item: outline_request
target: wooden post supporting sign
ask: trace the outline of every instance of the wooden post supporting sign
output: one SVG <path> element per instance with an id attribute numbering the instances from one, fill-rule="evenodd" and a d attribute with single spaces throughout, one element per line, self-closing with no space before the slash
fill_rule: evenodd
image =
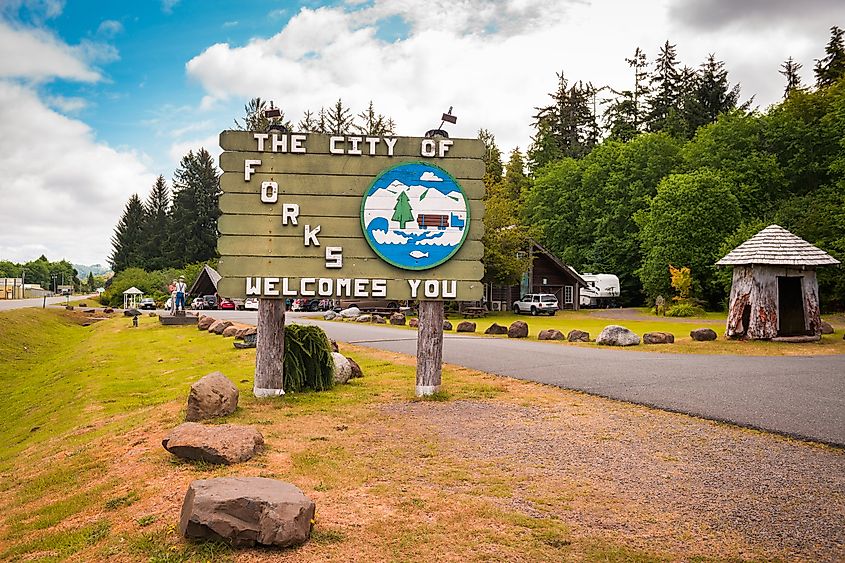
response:
<path id="1" fill-rule="evenodd" d="M 419 317 L 417 351 L 417 365 L 415 394 L 419 397 L 431 395 L 440 391 L 441 387 L 444 305 L 444 301 L 420 301 L 419 306 Z"/>
<path id="2" fill-rule="evenodd" d="M 256 350 L 256 366 L 253 393 L 257 398 L 284 395 L 283 376 L 285 308 L 285 301 L 276 299 L 259 299 Z"/>

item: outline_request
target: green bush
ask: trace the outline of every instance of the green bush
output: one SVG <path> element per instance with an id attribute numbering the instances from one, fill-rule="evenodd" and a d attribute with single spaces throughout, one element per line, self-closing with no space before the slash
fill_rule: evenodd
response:
<path id="1" fill-rule="evenodd" d="M 689 303 L 678 303 L 670 306 L 666 311 L 665 316 L 672 317 L 700 317 L 705 315 L 705 311 L 702 307 Z"/>
<path id="2" fill-rule="evenodd" d="M 334 384 L 334 366 L 329 339 L 321 328 L 314 326 L 293 325 L 285 326 L 284 385 L 285 392 L 294 392 L 310 389 L 317 391 L 331 389 Z"/>

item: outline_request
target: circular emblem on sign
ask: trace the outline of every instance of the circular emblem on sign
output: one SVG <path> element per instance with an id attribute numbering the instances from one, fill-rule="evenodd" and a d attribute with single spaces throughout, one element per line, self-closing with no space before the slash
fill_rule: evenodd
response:
<path id="1" fill-rule="evenodd" d="M 405 163 L 382 172 L 365 192 L 361 208 L 361 224 L 366 240 L 379 257 L 396 267 L 412 270 L 425 270 L 444 263 L 457 252 L 465 240 L 469 226 L 469 205 L 462 188 L 452 176 L 440 168 L 427 163 Z"/>

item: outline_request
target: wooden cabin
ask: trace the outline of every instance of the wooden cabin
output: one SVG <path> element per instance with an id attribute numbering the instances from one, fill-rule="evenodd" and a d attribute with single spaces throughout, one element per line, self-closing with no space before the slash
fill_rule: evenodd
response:
<path id="1" fill-rule="evenodd" d="M 726 337 L 733 338 L 763 340 L 783 338 L 820 338 L 821 326 L 816 268 L 825 265 L 838 265 L 838 261 L 825 252 L 777 225 L 770 225 L 736 248 L 715 264 L 719 266 L 734 266 L 726 331 Z"/>
<path id="2" fill-rule="evenodd" d="M 531 241 L 528 251 L 530 255 L 529 268 L 525 274 L 521 284 L 506 286 L 485 284 L 485 299 L 490 310 L 510 310 L 512 304 L 526 294 L 541 293 L 553 294 L 557 297 L 559 308 L 563 310 L 578 310 L 580 306 L 580 290 L 587 284 L 576 271 L 564 263 L 547 249 L 536 242 Z"/>

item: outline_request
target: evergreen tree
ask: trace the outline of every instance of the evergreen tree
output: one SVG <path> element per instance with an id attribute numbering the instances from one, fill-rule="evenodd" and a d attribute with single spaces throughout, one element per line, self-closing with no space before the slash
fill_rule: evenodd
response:
<path id="1" fill-rule="evenodd" d="M 511 151 L 504 178 L 502 182 L 502 188 L 504 195 L 514 203 L 514 207 L 520 201 L 523 190 L 527 189 L 530 185 L 530 180 L 525 174 L 525 167 L 523 159 L 518 147 Z"/>
<path id="2" fill-rule="evenodd" d="M 484 179 L 485 187 L 488 191 L 495 184 L 501 181 L 503 173 L 503 166 L 501 160 L 501 152 L 496 143 L 494 135 L 488 130 L 484 129 L 480 129 L 478 133 L 478 139 L 484 143 L 485 147 L 485 153 L 483 159 L 485 166 L 485 174 Z"/>
<path id="3" fill-rule="evenodd" d="M 689 85 L 689 92 L 681 98 L 684 102 L 684 111 L 686 118 L 688 136 L 692 136 L 699 127 L 706 124 L 715 122 L 718 116 L 736 109 L 740 93 L 740 85 L 731 86 L 728 81 L 728 74 L 724 62 L 716 60 L 714 55 L 710 54 L 697 73 L 687 70 L 683 74 L 681 85 Z"/>
<path id="4" fill-rule="evenodd" d="M 372 101 L 370 101 L 367 109 L 357 115 L 361 122 L 351 125 L 359 134 L 371 136 L 390 136 L 395 134 L 395 125 L 392 119 L 376 112 Z"/>
<path id="5" fill-rule="evenodd" d="M 618 97 L 611 101 L 605 113 L 606 128 L 610 138 L 625 141 L 630 140 L 641 131 L 644 111 L 643 106 L 644 100 L 648 93 L 648 89 L 646 84 L 647 74 L 645 69 L 647 65 L 645 54 L 638 46 L 632 58 L 624 59 L 634 71 L 634 89 L 620 92 L 612 90 Z"/>
<path id="6" fill-rule="evenodd" d="M 803 65 L 794 61 L 792 57 L 789 57 L 785 62 L 781 64 L 781 70 L 778 71 L 786 78 L 786 85 L 784 91 L 784 98 L 786 98 L 794 91 L 802 90 L 801 78 L 798 74 Z"/>
<path id="7" fill-rule="evenodd" d="M 318 133 L 317 129 L 318 123 L 314 115 L 310 110 L 306 110 L 304 114 L 297 127 L 297 131 L 304 133 Z"/>
<path id="8" fill-rule="evenodd" d="M 179 267 L 188 263 L 203 262 L 216 257 L 217 230 L 219 187 L 219 178 L 213 159 L 205 149 L 200 149 L 196 154 L 191 151 L 182 158 L 179 169 L 175 170 L 173 205 L 171 215 L 171 230 L 168 247 L 171 253 L 170 264 Z"/>
<path id="9" fill-rule="evenodd" d="M 170 194 L 164 177 L 160 175 L 155 181 L 144 207 L 144 237 L 142 246 L 143 262 L 142 266 L 147 270 L 160 270 L 170 265 L 167 246 L 170 230 Z"/>
<path id="10" fill-rule="evenodd" d="M 93 272 L 89 272 L 87 280 L 87 287 L 88 291 L 94 291 L 96 288 L 96 283 L 93 274 Z"/>
<path id="11" fill-rule="evenodd" d="M 394 213 L 391 219 L 393 221 L 399 222 L 400 229 L 405 229 L 406 223 L 415 221 L 407 194 L 403 191 L 399 195 L 397 202 L 394 208 Z"/>
<path id="12" fill-rule="evenodd" d="M 682 118 L 679 111 L 681 95 L 681 74 L 678 69 L 678 63 L 676 57 L 676 46 L 667 42 L 660 48 L 660 52 L 655 62 L 655 68 L 650 80 L 650 88 L 651 94 L 647 101 L 648 111 L 646 118 L 648 130 L 654 132 L 663 131 L 675 135 L 681 127 Z"/>
<path id="13" fill-rule="evenodd" d="M 112 237 L 112 253 L 109 262 L 114 272 L 119 272 L 129 267 L 139 266 L 142 261 L 143 255 L 142 251 L 144 223 L 144 207 L 137 194 L 133 194 L 129 199 Z"/>
<path id="14" fill-rule="evenodd" d="M 830 39 L 825 49 L 825 57 L 817 61 L 814 70 L 816 78 L 816 83 L 817 87 L 822 88 L 830 86 L 845 75 L 845 39 L 843 39 L 844 31 L 836 25 L 831 28 L 831 34 Z"/>
<path id="15" fill-rule="evenodd" d="M 269 109 L 267 102 L 259 97 L 251 99 L 244 107 L 245 115 L 241 123 L 235 118 L 235 127 L 240 130 L 255 131 L 267 131 L 271 125 L 280 125 L 290 130 L 293 125 L 285 119 L 284 112 L 280 110 L 281 116 L 267 118 L 264 112 Z"/>
<path id="16" fill-rule="evenodd" d="M 342 100 L 338 99 L 334 106 L 323 112 L 321 109 L 321 119 L 325 114 L 325 133 L 333 135 L 347 135 L 352 133 L 354 122 L 350 109 L 344 106 Z"/>

